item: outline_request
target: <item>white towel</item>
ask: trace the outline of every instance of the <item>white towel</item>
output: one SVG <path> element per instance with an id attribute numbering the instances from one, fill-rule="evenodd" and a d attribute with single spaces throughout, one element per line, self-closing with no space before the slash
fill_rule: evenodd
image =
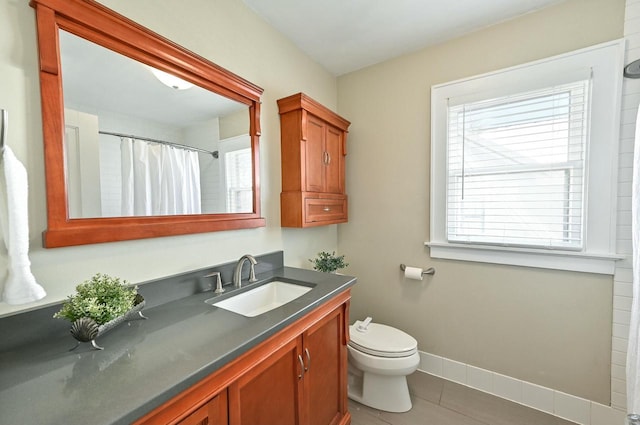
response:
<path id="1" fill-rule="evenodd" d="M 9 147 L 5 146 L 3 152 L 0 167 L 4 169 L 0 173 L 0 223 L 5 245 L 8 251 L 9 261 L 8 273 L 4 285 L 3 300 L 9 304 L 22 304 L 36 301 L 46 296 L 46 292 L 37 282 L 30 269 L 31 264 L 28 256 L 29 246 L 28 211 L 28 183 L 26 170 L 23 165 L 15 156 Z"/>

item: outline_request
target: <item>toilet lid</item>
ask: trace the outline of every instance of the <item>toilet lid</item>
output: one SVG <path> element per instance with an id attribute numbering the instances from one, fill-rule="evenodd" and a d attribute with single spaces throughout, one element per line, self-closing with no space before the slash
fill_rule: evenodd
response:
<path id="1" fill-rule="evenodd" d="M 417 342 L 413 337 L 402 331 L 392 327 L 381 324 L 374 323 L 370 323 L 364 331 L 358 328 L 362 321 L 356 321 L 350 328 L 350 344 L 353 348 L 368 354 L 381 357 L 407 357 L 417 352 Z"/>

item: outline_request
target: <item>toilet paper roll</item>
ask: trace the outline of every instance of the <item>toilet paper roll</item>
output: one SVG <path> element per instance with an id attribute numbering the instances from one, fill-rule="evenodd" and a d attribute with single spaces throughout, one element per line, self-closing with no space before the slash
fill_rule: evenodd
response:
<path id="1" fill-rule="evenodd" d="M 412 267 L 408 267 L 408 265 L 405 269 L 404 274 L 405 272 L 405 278 L 410 279 L 419 280 L 423 280 L 423 270 L 420 268 Z"/>

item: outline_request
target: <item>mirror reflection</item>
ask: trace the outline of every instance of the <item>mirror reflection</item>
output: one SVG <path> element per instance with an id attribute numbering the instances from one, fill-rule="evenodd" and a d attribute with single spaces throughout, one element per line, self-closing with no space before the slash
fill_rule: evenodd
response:
<path id="1" fill-rule="evenodd" d="M 253 186 L 251 140 L 249 134 L 249 109 L 246 105 L 229 99 L 61 30 L 60 35 L 60 54 L 62 69 L 64 98 L 66 183 L 70 218 L 81 218 L 236 213 L 253 211 Z"/>

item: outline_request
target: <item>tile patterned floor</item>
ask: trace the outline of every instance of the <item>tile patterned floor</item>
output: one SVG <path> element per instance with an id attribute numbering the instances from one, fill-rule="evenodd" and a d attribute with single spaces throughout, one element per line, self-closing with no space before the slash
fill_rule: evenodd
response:
<path id="1" fill-rule="evenodd" d="M 351 425 L 575 425 L 574 423 L 553 416 L 452 382 L 425 373 L 417 372 L 408 377 L 413 406 L 409 412 L 399 414 L 379 411 L 350 400 L 349 407 L 352 417 Z"/>

